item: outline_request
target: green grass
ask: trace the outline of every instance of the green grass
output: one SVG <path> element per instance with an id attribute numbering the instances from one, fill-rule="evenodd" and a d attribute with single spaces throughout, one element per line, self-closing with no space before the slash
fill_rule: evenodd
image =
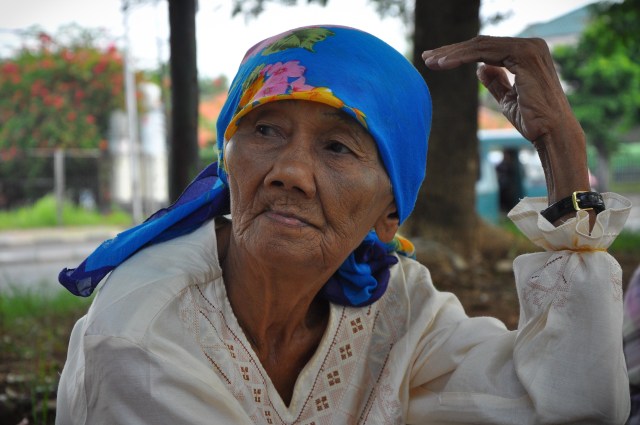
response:
<path id="1" fill-rule="evenodd" d="M 0 370 L 0 374 L 4 374 L 7 394 L 12 394 L 14 404 L 22 407 L 20 415 L 27 418 L 31 424 L 53 424 L 54 414 L 50 411 L 49 404 L 54 398 L 60 372 L 65 360 L 70 331 L 76 320 L 86 312 L 91 302 L 91 298 L 78 298 L 64 291 L 54 293 L 43 291 L 39 288 L 31 290 L 22 290 L 16 286 L 0 294 Z"/>
<path id="2" fill-rule="evenodd" d="M 0 230 L 32 228 L 43 227 L 52 227 L 58 225 L 57 220 L 57 212 L 55 199 L 51 194 L 42 198 L 32 205 L 8 211 L 0 211 Z M 62 216 L 64 225 L 84 226 L 85 225 L 113 225 L 126 226 L 132 223 L 131 215 L 121 210 L 117 209 L 108 214 L 101 214 L 97 212 L 86 210 L 69 202 L 65 202 L 63 208 L 63 212 Z"/>
<path id="3" fill-rule="evenodd" d="M 0 340 L 0 363 L 21 360 L 45 360 L 54 361 L 60 358 L 64 359 L 68 340 L 68 333 L 73 322 L 85 313 L 91 302 L 91 298 L 79 298 L 65 291 L 60 291 L 53 293 L 37 289 L 29 290 L 22 290 L 17 287 L 13 287 L 0 293 L 0 332 L 3 336 Z"/>
<path id="4" fill-rule="evenodd" d="M 63 316 L 81 310 L 86 310 L 90 304 L 92 297 L 86 298 L 77 297 L 65 291 L 58 291 L 52 294 L 38 288 L 31 290 L 24 290 L 14 286 L 4 292 L 10 295 L 0 295 L 0 326 L 4 326 L 11 327 L 28 318 L 32 320 L 38 320 L 54 316 Z"/>

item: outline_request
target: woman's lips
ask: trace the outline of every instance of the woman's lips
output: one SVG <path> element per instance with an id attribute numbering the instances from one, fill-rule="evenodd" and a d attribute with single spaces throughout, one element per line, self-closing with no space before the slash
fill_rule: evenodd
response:
<path id="1" fill-rule="evenodd" d="M 301 217 L 295 214 L 282 211 L 270 210 L 265 212 L 265 215 L 272 220 L 284 225 L 291 227 L 303 227 L 312 225 L 308 221 Z"/>

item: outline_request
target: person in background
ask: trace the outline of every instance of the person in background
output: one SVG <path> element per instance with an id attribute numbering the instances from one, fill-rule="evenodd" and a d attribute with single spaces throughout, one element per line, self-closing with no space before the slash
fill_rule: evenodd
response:
<path id="1" fill-rule="evenodd" d="M 506 214 L 524 197 L 523 180 L 523 171 L 522 166 L 518 157 L 518 150 L 513 148 L 507 148 L 503 150 L 503 160 L 496 166 L 496 170 L 499 188 L 499 198 L 500 210 Z"/>

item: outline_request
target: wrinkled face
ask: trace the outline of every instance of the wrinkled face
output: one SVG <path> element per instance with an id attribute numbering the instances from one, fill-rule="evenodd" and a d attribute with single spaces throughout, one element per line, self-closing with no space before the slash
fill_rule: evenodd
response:
<path id="1" fill-rule="evenodd" d="M 268 103 L 257 108 L 242 118 L 238 130 L 225 147 L 225 161 L 230 189 L 233 233 L 231 241 L 257 258 L 325 269 L 336 269 L 374 226 L 378 220 L 394 211 L 391 184 L 378 154 L 375 142 L 362 126 L 343 112 L 326 105 L 310 101 L 286 100 Z"/>

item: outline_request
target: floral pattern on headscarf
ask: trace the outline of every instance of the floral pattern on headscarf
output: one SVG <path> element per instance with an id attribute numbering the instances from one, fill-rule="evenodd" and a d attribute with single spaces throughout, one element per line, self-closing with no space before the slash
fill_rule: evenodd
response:
<path id="1" fill-rule="evenodd" d="M 252 72 L 251 76 L 243 85 L 243 94 L 239 103 L 237 110 L 238 111 L 248 104 L 259 104 L 261 98 L 282 94 L 289 94 L 294 92 L 309 91 L 314 89 L 314 87 L 306 84 L 304 75 L 305 67 L 300 65 L 298 61 L 290 61 L 285 63 L 279 62 L 267 65 L 261 65 Z"/>
<path id="2" fill-rule="evenodd" d="M 264 56 L 279 52 L 287 49 L 300 47 L 305 49 L 310 52 L 314 52 L 314 45 L 319 42 L 324 40 L 328 37 L 336 34 L 327 28 L 312 26 L 310 27 L 300 28 L 285 32 L 266 39 L 257 44 L 248 51 L 243 59 L 242 64 L 258 53 Z"/>
<path id="3" fill-rule="evenodd" d="M 306 69 L 297 59 L 285 62 L 278 62 L 266 65 L 262 64 L 256 67 L 242 85 L 242 95 L 238 104 L 235 115 L 225 131 L 224 137 L 227 141 L 233 136 L 242 117 L 258 106 L 276 100 L 279 96 L 288 99 L 305 100 L 319 102 L 338 109 L 346 109 L 351 111 L 360 124 L 367 128 L 366 117 L 364 113 L 356 108 L 349 107 L 327 87 L 315 87 L 306 83 L 306 79 L 304 75 Z M 285 49 L 282 45 L 279 49 Z M 220 162 L 224 167 L 224 161 Z"/>

